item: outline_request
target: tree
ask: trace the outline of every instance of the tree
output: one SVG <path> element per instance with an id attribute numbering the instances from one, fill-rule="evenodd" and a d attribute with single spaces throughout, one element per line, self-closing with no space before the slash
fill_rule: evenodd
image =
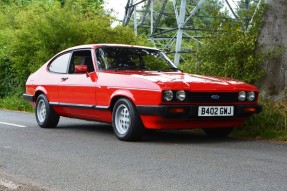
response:
<path id="1" fill-rule="evenodd" d="M 269 95 L 275 99 L 275 100 L 280 99 L 286 100 L 287 88 L 287 53 L 286 49 L 287 43 L 287 27 L 286 23 L 287 17 L 286 13 L 287 11 L 287 1 L 280 1 L 266 0 L 267 8 L 265 13 L 263 25 L 259 38 L 259 43 L 264 44 L 264 50 L 268 51 L 271 49 L 277 49 L 281 50 L 280 54 L 276 54 L 270 55 L 270 58 L 265 61 L 262 66 L 266 74 L 258 83 L 258 84 L 261 89 L 263 94 Z"/>

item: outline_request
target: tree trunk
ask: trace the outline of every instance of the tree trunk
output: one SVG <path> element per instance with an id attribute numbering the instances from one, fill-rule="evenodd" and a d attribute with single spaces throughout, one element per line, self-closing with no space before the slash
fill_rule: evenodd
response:
<path id="1" fill-rule="evenodd" d="M 267 9 L 265 13 L 264 21 L 259 38 L 259 43 L 263 44 L 265 49 L 268 51 L 270 48 L 287 47 L 287 0 L 265 0 L 267 5 Z M 263 69 L 265 70 L 266 74 L 260 82 L 258 82 L 258 86 L 259 86 L 263 95 L 271 96 L 272 99 L 277 100 L 287 100 L 287 52 L 285 49 L 282 54 L 273 57 L 267 60 L 263 64 Z"/>

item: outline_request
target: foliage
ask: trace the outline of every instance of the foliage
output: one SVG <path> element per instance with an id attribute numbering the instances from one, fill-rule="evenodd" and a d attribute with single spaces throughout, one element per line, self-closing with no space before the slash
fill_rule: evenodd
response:
<path id="1" fill-rule="evenodd" d="M 115 43 L 136 44 L 143 45 L 147 43 L 145 39 L 141 37 L 135 37 L 131 29 L 122 26 L 111 28 L 112 17 L 105 13 L 101 5 L 102 0 L 96 1 L 86 0 L 64 1 L 64 4 L 59 1 L 46 1 L 22 1 L 26 4 L 19 4 L 20 1 L 5 3 L 0 3 L 0 7 L 1 11 L 0 16 L 0 47 L 0 75 L 1 79 L 0 88 L 0 98 L 12 94 L 21 94 L 24 89 L 24 85 L 27 77 L 42 65 L 57 52 L 69 47 L 82 44 L 99 43 Z"/>
<path id="2" fill-rule="evenodd" d="M 20 97 L 18 96 L 11 96 L 13 97 L 8 97 L 1 99 L 0 97 L 0 108 L 12 110 L 23 111 L 32 112 L 33 110 L 32 106 L 26 101 Z"/>
<path id="3" fill-rule="evenodd" d="M 62 6 L 66 6 L 68 5 L 72 7 L 70 8 L 79 8 L 78 11 L 83 12 L 91 12 L 95 11 L 95 12 L 104 7 L 103 6 L 104 1 L 102 0 L 57 0 L 62 3 L 61 4 Z"/>
<path id="4" fill-rule="evenodd" d="M 213 26 L 213 31 L 210 37 L 205 39 L 203 45 L 199 46 L 195 54 L 190 56 L 190 60 L 192 64 L 184 64 L 180 67 L 186 71 L 193 73 L 198 73 L 208 75 L 220 76 L 233 78 L 252 83 L 259 79 L 263 75 L 263 71 L 260 67 L 260 65 L 267 55 L 259 51 L 257 39 L 261 25 L 264 8 L 263 6 L 254 17 L 253 24 L 249 30 L 245 31 L 245 20 L 225 20 L 224 22 L 217 20 L 214 21 Z"/>
<path id="5" fill-rule="evenodd" d="M 272 102 L 269 100 L 264 100 L 260 102 L 263 106 L 263 110 L 262 113 L 253 116 L 249 119 L 248 120 L 243 128 L 236 131 L 235 134 L 236 136 L 247 137 L 254 137 L 259 138 L 274 139 L 283 141 L 287 141 L 287 107 L 285 102 Z"/>
<path id="6" fill-rule="evenodd" d="M 6 95 L 11 95 L 11 93 L 15 91 L 13 90 L 16 85 L 16 79 L 15 81 L 16 76 L 13 68 L 9 59 L 8 55 L 11 51 L 9 48 L 9 44 L 11 43 L 11 39 L 13 39 L 13 31 L 11 27 L 10 26 L 10 22 L 12 25 L 13 21 L 14 20 L 9 17 L 5 16 L 5 11 L 11 11 L 2 9 L 2 5 L 0 2 L 0 10 L 1 8 L 0 17 L 0 26 L 2 26 L 0 29 L 0 80 L 0 98 L 5 96 Z"/>

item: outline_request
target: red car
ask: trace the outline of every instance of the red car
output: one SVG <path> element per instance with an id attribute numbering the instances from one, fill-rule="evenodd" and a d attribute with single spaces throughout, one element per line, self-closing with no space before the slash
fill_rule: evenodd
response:
<path id="1" fill-rule="evenodd" d="M 234 127 L 242 126 L 245 120 L 254 113 L 261 113 L 262 107 L 257 104 L 259 93 L 257 88 L 251 85 L 231 79 L 195 75 L 184 73 L 173 64 L 164 53 L 157 49 L 146 47 L 126 45 L 104 44 L 92 44 L 79 46 L 67 49 L 57 54 L 34 73 L 30 75 L 26 83 L 26 92 L 22 98 L 31 102 L 35 108 L 36 119 L 39 126 L 45 128 L 56 127 L 61 116 L 112 123 L 114 132 L 118 139 L 126 141 L 137 140 L 142 137 L 146 129 L 183 129 L 202 128 L 208 136 L 227 136 Z"/>

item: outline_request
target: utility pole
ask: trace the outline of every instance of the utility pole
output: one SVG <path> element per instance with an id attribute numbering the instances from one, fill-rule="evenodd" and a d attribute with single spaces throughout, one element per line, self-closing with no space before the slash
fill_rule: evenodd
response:
<path id="1" fill-rule="evenodd" d="M 249 25 L 250 17 L 248 16 L 246 16 L 245 19 L 245 29 L 247 32 Z M 245 9 L 248 10 L 249 8 L 249 6 L 250 0 L 245 0 Z"/>
<path id="2" fill-rule="evenodd" d="M 137 18 L 137 7 L 135 4 L 134 9 L 134 33 L 136 37 L 137 35 L 137 25 L 138 27 Z"/>
<path id="3" fill-rule="evenodd" d="M 153 32 L 153 27 L 154 23 L 153 25 L 153 20 L 154 14 L 153 16 L 154 8 L 154 0 L 151 0 L 150 5 L 150 16 L 151 20 L 150 23 L 151 21 L 150 26 L 150 34 L 154 33 Z"/>
<path id="4" fill-rule="evenodd" d="M 178 28 L 177 32 L 176 45 L 175 50 L 174 63 L 177 67 L 179 65 L 180 57 L 182 42 L 183 27 L 185 22 L 186 4 L 186 0 L 181 0 L 180 10 L 179 14 L 177 18 L 177 22 Z"/>

